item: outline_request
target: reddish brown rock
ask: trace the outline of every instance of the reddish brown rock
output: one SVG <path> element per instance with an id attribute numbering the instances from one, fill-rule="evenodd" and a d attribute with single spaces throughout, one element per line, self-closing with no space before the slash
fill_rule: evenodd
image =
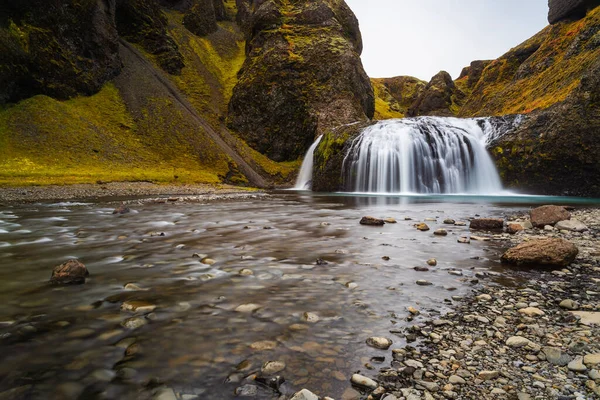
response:
<path id="1" fill-rule="evenodd" d="M 50 283 L 63 285 L 74 284 L 81 284 L 85 283 L 86 277 L 90 275 L 84 264 L 77 260 L 72 259 L 54 268 L 51 276 Z"/>
<path id="2" fill-rule="evenodd" d="M 384 220 L 369 216 L 366 216 L 361 219 L 360 224 L 363 225 L 381 226 L 385 224 Z"/>
<path id="3" fill-rule="evenodd" d="M 515 234 L 519 232 L 524 230 L 524 228 L 521 224 L 515 223 L 509 223 L 507 227 L 507 233 L 511 234 Z"/>
<path id="4" fill-rule="evenodd" d="M 553 226 L 557 223 L 561 221 L 568 220 L 571 218 L 571 214 L 562 206 L 546 205 L 533 209 L 530 214 L 531 223 L 532 223 L 534 227 L 542 228 L 547 225 Z"/>
<path id="5" fill-rule="evenodd" d="M 510 249 L 502 255 L 501 260 L 504 263 L 520 265 L 559 267 L 566 267 L 574 261 L 578 253 L 578 248 L 573 244 L 566 240 L 558 238 L 533 240 L 519 245 Z"/>
<path id="6" fill-rule="evenodd" d="M 503 219 L 485 218 L 480 219 L 475 219 L 471 220 L 470 225 L 471 230 L 503 230 L 504 221 Z"/>
<path id="7" fill-rule="evenodd" d="M 114 210 L 113 209 L 113 214 L 118 214 L 120 215 L 130 213 L 130 209 L 124 204 L 122 204 Z"/>

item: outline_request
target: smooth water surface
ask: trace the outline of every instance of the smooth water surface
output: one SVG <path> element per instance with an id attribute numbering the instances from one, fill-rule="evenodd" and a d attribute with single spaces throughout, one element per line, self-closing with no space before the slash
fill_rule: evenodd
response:
<path id="1" fill-rule="evenodd" d="M 406 307 L 413 306 L 423 311 L 423 317 L 445 311 L 449 297 L 469 292 L 476 271 L 502 270 L 498 261 L 503 242 L 457 244 L 457 238 L 468 234 L 467 227 L 447 226 L 448 237 L 436 237 L 431 233 L 448 217 L 462 222 L 473 216 L 500 217 L 529 208 L 514 197 L 497 200 L 499 205 L 487 198 L 322 195 L 284 193 L 261 199 L 200 204 L 185 203 L 132 205 L 133 213 L 113 216 L 114 203 L 76 203 L 27 205 L 0 208 L 0 354 L 0 391 L 15 390 L 13 398 L 51 399 L 74 398 L 152 398 L 157 387 L 167 386 L 180 395 L 197 395 L 201 398 L 227 399 L 269 360 L 285 361 L 287 367 L 279 373 L 287 380 L 280 390 L 288 396 L 303 386 L 323 396 L 339 398 L 351 389 L 349 377 L 358 370 L 368 375 L 367 363 L 380 367 L 371 357 L 384 357 L 387 365 L 391 353 L 366 347 L 365 340 L 371 336 L 391 337 L 399 348 L 404 339 L 389 332 L 408 324 Z M 70 258 L 79 258 L 92 273 L 85 286 L 55 287 L 47 284 L 52 268 Z M 119 309 L 124 301 L 144 301 L 157 306 L 154 312 L 134 314 Z M 357 224 L 363 215 L 395 218 L 399 223 L 376 228 Z M 439 264 L 428 272 L 415 272 L 414 266 L 426 266 L 428 258 L 436 258 Z M 124 328 L 121 323 L 136 316 L 145 324 L 135 329 Z M 432 231 L 418 232 L 412 224 L 427 219 Z M 252 313 L 238 312 L 236 307 L 250 303 L 260 307 Z M 259 398 L 277 398 L 271 390 L 260 389 Z M 304 312 L 317 314 L 316 324 L 305 321 Z M 462 269 L 464 277 L 447 274 L 449 269 Z M 417 279 L 429 280 L 433 286 L 416 286 Z M 129 282 L 144 290 L 124 289 Z M 240 276 L 242 269 L 250 269 L 254 275 Z M 213 265 L 202 264 L 204 257 L 215 260 Z M 316 259 L 326 260 L 328 265 L 316 265 Z"/>

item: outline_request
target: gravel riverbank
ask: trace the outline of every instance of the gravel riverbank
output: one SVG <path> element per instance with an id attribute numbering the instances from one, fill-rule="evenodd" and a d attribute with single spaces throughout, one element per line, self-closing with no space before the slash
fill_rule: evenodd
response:
<path id="1" fill-rule="evenodd" d="M 414 308 L 406 311 L 407 319 L 413 323 L 398 334 L 407 345 L 393 350 L 391 366 L 380 370 L 370 391 L 369 399 L 395 400 L 440 399 L 585 399 L 600 398 L 600 302 L 600 209 L 588 209 L 574 212 L 572 218 L 583 222 L 589 228 L 583 232 L 560 231 L 547 226 L 542 229 L 527 229 L 515 235 L 501 234 L 485 235 L 492 240 L 505 240 L 513 245 L 545 237 L 557 237 L 569 240 L 579 248 L 579 254 L 575 262 L 562 270 L 520 268 L 508 273 L 518 277 L 520 283 L 513 287 L 506 287 L 490 281 L 493 276 L 477 275 L 482 284 L 465 298 L 454 297 L 449 301 L 455 304 L 452 312 L 442 316 L 429 314 Z M 510 219 L 526 223 L 529 216 L 516 216 Z"/>
<path id="2" fill-rule="evenodd" d="M 36 186 L 9 188 L 0 188 L 0 204 L 21 203 L 31 203 L 43 201 L 63 201 L 111 199 L 144 197 L 148 199 L 154 197 L 169 197 L 173 200 L 185 197 L 187 201 L 202 200 L 216 200 L 239 199 L 245 196 L 254 196 L 262 193 L 233 186 L 223 185 L 216 186 L 203 184 L 189 185 L 159 185 L 148 182 L 114 182 L 110 183 L 66 185 Z"/>

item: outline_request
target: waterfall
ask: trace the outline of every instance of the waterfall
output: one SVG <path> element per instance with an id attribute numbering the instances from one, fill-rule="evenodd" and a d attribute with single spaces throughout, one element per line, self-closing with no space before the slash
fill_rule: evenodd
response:
<path id="1" fill-rule="evenodd" d="M 303 161 L 294 189 L 299 190 L 310 190 L 312 187 L 312 179 L 314 159 L 314 153 L 322 138 L 322 135 L 317 138 L 317 139 L 311 146 L 307 152 Z"/>
<path id="2" fill-rule="evenodd" d="M 353 141 L 344 162 L 342 171 L 346 189 L 356 192 L 401 193 L 430 193 L 434 194 L 457 193 L 488 194 L 499 193 L 503 188 L 494 164 L 486 149 L 486 144 L 512 127 L 512 123 L 492 123 L 486 118 L 463 119 L 439 117 L 419 117 L 396 120 L 381 121 L 365 129 Z"/>

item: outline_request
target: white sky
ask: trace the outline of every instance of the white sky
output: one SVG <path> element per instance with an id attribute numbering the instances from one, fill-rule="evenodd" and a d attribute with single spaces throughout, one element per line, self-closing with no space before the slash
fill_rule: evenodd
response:
<path id="1" fill-rule="evenodd" d="M 547 25 L 548 0 L 345 0 L 359 19 L 364 45 L 362 60 L 369 77 L 390 77 L 402 75 L 414 76 L 427 81 L 440 70 L 446 70 L 456 79 L 462 69 L 474 60 L 495 59 L 532 36 Z"/>

